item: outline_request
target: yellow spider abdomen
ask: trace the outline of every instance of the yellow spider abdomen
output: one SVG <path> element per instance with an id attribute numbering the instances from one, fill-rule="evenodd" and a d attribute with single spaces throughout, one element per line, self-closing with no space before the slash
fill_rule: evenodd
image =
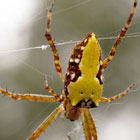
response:
<path id="1" fill-rule="evenodd" d="M 86 104 L 87 103 L 83 103 L 82 102 L 81 107 L 87 106 L 85 107 L 90 107 L 90 106 L 92 102 L 94 103 L 94 107 L 99 105 L 98 104 L 98 103 L 101 96 L 102 90 L 102 86 L 100 85 L 98 80 L 94 78 L 88 78 L 84 76 L 82 77 L 80 77 L 77 82 L 73 83 L 72 83 L 68 86 L 69 94 L 69 98 L 73 106 L 76 106 L 80 101 L 89 102 Z"/>
<path id="2" fill-rule="evenodd" d="M 101 75 L 101 71 L 99 74 L 100 69 L 101 55 L 100 47 L 99 46 L 98 41 L 94 33 L 90 34 L 81 42 L 81 43 L 77 45 L 72 53 L 69 64 L 68 71 L 70 74 L 69 78 L 70 77 L 71 78 L 67 85 L 68 97 L 70 100 L 72 105 L 74 106 L 89 107 L 93 107 L 98 106 L 98 103 L 100 99 L 102 91 L 102 82 L 100 77 Z M 79 52 L 79 55 L 82 57 L 76 58 L 76 53 Z M 66 78 L 68 77 L 66 74 Z M 80 63 L 75 63 L 78 62 Z"/>
<path id="3" fill-rule="evenodd" d="M 82 57 L 80 65 L 80 69 L 83 75 L 87 77 L 92 77 L 97 75 L 99 68 L 100 51 L 97 39 L 96 40 L 95 34 L 92 33 L 90 39 L 89 37 L 88 42 L 85 47 L 83 51 Z"/>

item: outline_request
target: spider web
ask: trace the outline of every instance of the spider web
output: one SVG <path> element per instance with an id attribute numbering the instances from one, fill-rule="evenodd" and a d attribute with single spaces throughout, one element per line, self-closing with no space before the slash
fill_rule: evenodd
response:
<path id="1" fill-rule="evenodd" d="M 1 3 L 0 9 L 2 9 L 0 21 L 1 36 L 0 55 L 0 85 L 2 88 L 6 88 L 11 91 L 22 93 L 28 92 L 40 94 L 48 94 L 44 89 L 43 76 L 47 75 L 48 80 L 51 87 L 60 94 L 63 87 L 55 70 L 52 53 L 44 36 L 46 24 L 46 17 L 49 5 L 51 4 L 51 0 L 41 0 L 36 2 L 33 0 L 12 0 L 12 2 L 5 0 L 5 3 Z M 65 74 L 70 53 L 74 45 L 87 35 L 88 33 L 95 32 L 99 40 L 102 49 L 103 59 L 107 56 L 112 46 L 112 45 L 128 17 L 133 3 L 133 1 L 128 3 L 120 0 L 116 2 L 115 0 L 100 1 L 94 0 L 75 0 L 67 1 L 63 0 L 59 1 L 54 0 L 54 5 L 51 32 L 56 44 L 63 70 Z M 120 45 L 115 57 L 105 73 L 105 77 L 104 96 L 108 97 L 116 94 L 127 88 L 129 84 L 140 79 L 139 75 L 140 58 L 139 40 L 140 36 L 140 7 L 138 6 L 132 23 L 129 31 Z M 38 103 L 23 101 L 15 101 L 0 95 L 0 139 L 6 139 L 23 140 L 27 138 L 33 131 L 57 105 L 50 103 Z M 110 107 L 102 114 L 102 105 L 98 110 L 91 113 L 95 116 L 96 127 L 98 131 L 99 139 L 109 140 L 122 139 L 139 139 L 138 132 L 134 132 L 127 129 L 129 122 L 134 118 L 133 130 L 137 130 L 139 120 L 137 116 L 140 116 L 139 110 L 137 110 L 138 102 L 138 92 L 136 91 L 123 100 L 124 104 Z M 61 121 L 58 116 L 58 120 L 51 125 L 39 139 L 41 140 L 46 139 L 60 139 L 63 137 L 67 140 L 67 134 L 71 134 L 73 139 L 78 139 L 77 134 L 80 140 L 84 139 L 81 126 L 80 131 L 68 120 Z M 125 129 L 128 136 L 127 138 L 121 138 L 112 132 L 116 132 L 120 135 L 122 135 L 118 128 L 113 127 L 117 125 Z M 120 122 L 124 122 L 124 126 L 120 126 Z M 72 131 L 73 126 L 78 131 Z M 114 134 L 109 138 L 110 133 Z M 107 104 L 104 108 L 108 108 Z M 96 120 L 100 120 L 99 124 Z M 110 130 L 112 126 L 114 130 Z M 121 120 L 119 123 L 118 118 Z"/>

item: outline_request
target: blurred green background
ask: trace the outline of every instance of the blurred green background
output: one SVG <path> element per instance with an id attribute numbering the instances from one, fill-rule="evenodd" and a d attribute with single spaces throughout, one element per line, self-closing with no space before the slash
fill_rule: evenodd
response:
<path id="1" fill-rule="evenodd" d="M 43 74 L 47 75 L 49 85 L 58 93 L 60 94 L 63 88 L 63 84 L 59 78 L 55 70 L 52 53 L 50 48 L 44 51 L 39 49 L 16 52 L 4 53 L 2 51 L 16 50 L 48 44 L 44 36 L 46 27 L 46 21 L 47 9 L 51 3 L 51 0 L 29 0 L 6 0 L 5 2 L 1 2 L 0 37 L 0 87 L 19 93 L 24 93 L 49 94 L 44 88 Z M 103 37 L 117 36 L 127 20 L 133 4 L 133 0 L 99 0 L 54 0 L 54 5 L 51 32 L 56 43 L 61 42 L 80 40 L 84 38 L 89 33 L 94 32 L 100 40 Z M 98 108 L 91 111 L 95 121 L 97 128 L 99 140 L 140 140 L 140 108 L 140 89 L 132 92 L 126 97 L 110 104 L 101 104 Z M 0 96 L 0 140 L 24 140 L 30 136 L 31 134 L 37 127 L 53 110 L 59 104 L 51 103 L 43 103 L 23 101 L 16 101 L 1 95 Z M 140 88 L 140 38 L 133 35 L 133 37 L 125 38 L 121 43 L 113 60 L 104 73 L 104 87 L 103 96 L 110 97 L 125 90 L 132 82 L 137 82 L 135 89 Z M 83 134 L 80 120 L 75 122 L 71 122 L 66 119 L 63 121 L 58 118 L 42 135 L 38 140 L 68 140 L 67 135 L 70 135 L 75 140 L 84 140 L 84 134 Z M 56 47 L 60 56 L 60 60 L 63 70 L 64 75 L 67 68 L 67 64 L 71 51 L 75 44 L 71 44 Z M 139 1 L 136 13 L 133 19 L 132 25 L 127 33 L 136 33 L 140 32 L 140 7 Z M 107 57 L 115 39 L 104 39 L 99 41 L 101 48 L 102 48 L 103 58 Z"/>

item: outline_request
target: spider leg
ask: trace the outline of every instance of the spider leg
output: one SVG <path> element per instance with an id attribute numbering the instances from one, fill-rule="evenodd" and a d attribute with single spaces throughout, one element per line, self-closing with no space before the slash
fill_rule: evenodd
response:
<path id="1" fill-rule="evenodd" d="M 96 127 L 93 120 L 90 112 L 89 109 L 85 109 L 85 115 L 87 119 L 88 124 L 92 135 L 94 138 L 94 140 L 97 140 L 97 134 Z"/>
<path id="2" fill-rule="evenodd" d="M 54 56 L 54 61 L 56 69 L 56 71 L 57 71 L 59 75 L 62 80 L 63 82 L 64 80 L 64 75 L 63 77 L 61 66 L 59 62 L 59 57 L 58 53 L 56 49 L 56 47 L 51 36 L 50 31 L 50 25 L 52 14 L 53 4 L 52 4 L 49 10 L 47 17 L 47 27 L 45 36 L 49 43 L 52 49 Z"/>
<path id="3" fill-rule="evenodd" d="M 50 93 L 57 99 L 60 99 L 59 95 L 56 95 L 58 94 L 54 92 L 48 85 L 47 79 L 45 75 L 44 82 L 45 80 L 45 89 Z"/>
<path id="4" fill-rule="evenodd" d="M 82 109 L 81 115 L 83 128 L 85 135 L 86 140 L 92 140 L 92 138 L 89 126 L 88 121 L 85 114 L 85 109 Z"/>
<path id="5" fill-rule="evenodd" d="M 61 102 L 60 99 L 61 98 L 56 98 L 52 96 L 43 95 L 33 94 L 22 94 L 9 92 L 1 88 L 0 89 L 0 93 L 4 95 L 14 99 L 17 100 L 26 100 L 31 101 L 46 102 Z"/>
<path id="6" fill-rule="evenodd" d="M 125 35 L 125 34 L 129 27 L 134 14 L 136 9 L 137 4 L 137 0 L 135 0 L 134 3 L 132 10 L 128 19 L 127 23 L 126 23 L 124 28 L 122 28 L 121 32 L 116 41 L 114 44 L 114 45 L 111 50 L 109 55 L 108 58 L 105 59 L 102 66 L 102 71 L 104 71 L 110 62 L 113 58 L 115 54 L 117 48 L 119 44 Z"/>
<path id="7" fill-rule="evenodd" d="M 115 96 L 109 98 L 101 97 L 100 100 L 102 102 L 111 102 L 121 98 L 127 95 L 130 90 L 135 86 L 135 84 L 131 84 L 125 91 Z"/>
<path id="8" fill-rule="evenodd" d="M 51 125 L 51 124 L 57 117 L 62 111 L 64 111 L 63 105 L 62 104 L 54 110 L 42 123 L 34 132 L 31 137 L 30 137 L 26 140 L 34 140 L 40 136 L 45 130 L 46 129 Z"/>

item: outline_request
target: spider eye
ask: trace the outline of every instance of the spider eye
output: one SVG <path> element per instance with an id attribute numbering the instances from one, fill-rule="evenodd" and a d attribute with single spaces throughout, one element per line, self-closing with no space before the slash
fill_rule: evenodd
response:
<path id="1" fill-rule="evenodd" d="M 84 92 L 80 92 L 81 96 L 83 93 Z"/>
<path id="2" fill-rule="evenodd" d="M 91 95 L 94 95 L 94 92 L 92 92 Z"/>

